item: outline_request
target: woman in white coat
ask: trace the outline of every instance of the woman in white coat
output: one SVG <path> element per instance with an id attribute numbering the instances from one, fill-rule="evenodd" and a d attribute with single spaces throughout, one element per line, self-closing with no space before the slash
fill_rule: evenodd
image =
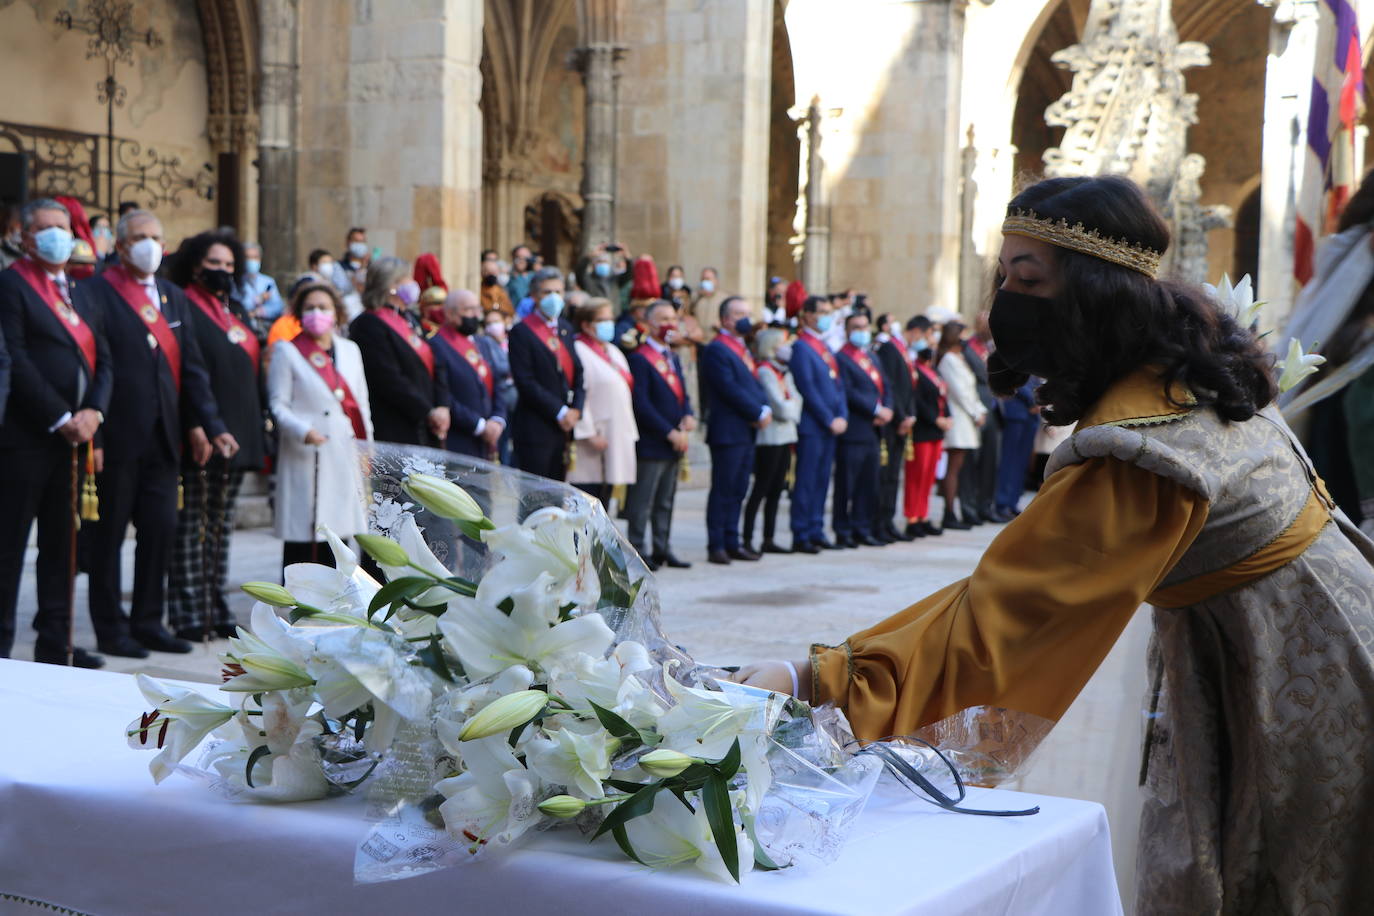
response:
<path id="1" fill-rule="evenodd" d="M 299 562 L 316 562 L 333 565 L 332 552 L 318 534 L 318 526 L 326 526 L 343 538 L 367 531 L 367 499 L 356 442 L 372 440 L 372 424 L 366 380 L 359 346 L 335 333 L 346 320 L 346 312 L 333 286 L 314 282 L 297 289 L 289 309 L 301 321 L 302 331 L 293 339 L 275 343 L 267 381 L 269 406 L 279 431 L 275 503 L 275 534 L 283 540 L 283 566 Z"/>
<path id="2" fill-rule="evenodd" d="M 575 464 L 568 471 L 568 481 L 609 505 L 612 488 L 635 483 L 637 465 L 635 445 L 639 436 L 632 403 L 632 376 L 625 356 L 612 343 L 615 325 L 611 302 L 595 297 L 577 310 L 573 317 L 579 332 L 574 345 L 583 369 L 585 401 L 581 416 L 574 429 Z"/>
<path id="3" fill-rule="evenodd" d="M 943 528 L 967 531 L 971 526 L 963 522 L 954 510 L 960 471 L 968 453 L 981 445 L 979 429 L 985 421 L 986 409 L 977 395 L 976 378 L 962 355 L 962 339 L 966 325 L 956 321 L 948 321 L 943 327 L 936 355 L 937 371 L 947 384 L 949 409 L 952 426 L 945 434 L 944 448 L 949 460 L 940 487 L 944 502 Z"/>

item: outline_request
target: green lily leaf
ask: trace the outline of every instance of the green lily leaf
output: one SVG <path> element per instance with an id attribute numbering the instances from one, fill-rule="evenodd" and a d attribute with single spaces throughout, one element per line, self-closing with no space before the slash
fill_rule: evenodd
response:
<path id="1" fill-rule="evenodd" d="M 701 794 L 702 803 L 705 807 L 707 819 L 717 846 L 727 869 L 736 882 L 740 881 L 737 841 L 733 817 L 733 807 L 730 801 L 728 786 L 725 779 L 717 773 L 713 773 L 706 781 Z"/>

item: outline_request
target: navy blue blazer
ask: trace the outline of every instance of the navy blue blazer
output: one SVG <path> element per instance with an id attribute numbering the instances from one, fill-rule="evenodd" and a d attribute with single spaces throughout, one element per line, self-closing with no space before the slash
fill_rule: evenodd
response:
<path id="1" fill-rule="evenodd" d="M 448 450 L 462 454 L 485 459 L 489 450 L 475 432 L 480 422 L 493 417 L 506 421 L 506 410 L 498 399 L 493 399 L 475 366 L 463 356 L 439 333 L 428 338 L 436 359 L 436 373 L 443 372 L 446 378 L 450 401 L 451 424 L 445 445 Z M 493 390 L 496 385 L 493 374 Z"/>
<path id="2" fill-rule="evenodd" d="M 574 372 L 573 382 L 570 386 L 557 356 L 524 321 L 518 322 L 509 333 L 509 357 L 511 373 L 518 393 L 518 405 L 511 420 L 511 433 L 514 441 L 539 443 L 562 442 L 568 437 L 559 425 L 558 415 L 563 406 L 581 411 L 585 401 L 582 364 L 573 345 L 575 334 L 569 321 L 560 319 L 558 331 L 560 346 L 567 348 L 572 357 Z"/>
<path id="3" fill-rule="evenodd" d="M 174 461 L 180 458 L 183 432 L 200 425 L 211 440 L 227 429 L 221 418 L 191 319 L 191 305 L 180 288 L 159 276 L 156 280 L 162 312 L 179 344 L 181 363 L 180 392 L 161 347 L 150 347 L 148 326 L 102 274 L 80 284 L 102 316 L 114 370 L 109 408 L 100 433 L 107 461 L 134 460 L 144 455 L 155 432 L 160 430 L 165 456 Z"/>
<path id="4" fill-rule="evenodd" d="M 683 418 L 693 414 L 690 398 L 686 391 L 682 367 L 676 353 L 655 354 L 655 358 L 667 358 L 682 382 L 684 389 L 684 399 L 680 402 L 668 383 L 647 357 L 637 351 L 628 354 L 628 362 L 634 381 L 632 397 L 636 421 L 640 435 L 636 445 L 637 457 L 646 460 L 674 460 L 680 454 L 673 449 L 666 437 L 679 426 Z"/>
<path id="5" fill-rule="evenodd" d="M 844 383 L 849 411 L 850 421 L 845 433 L 840 436 L 841 441 L 854 444 L 877 443 L 879 429 L 871 423 L 880 406 L 892 407 L 892 386 L 885 378 L 882 392 L 856 361 L 842 351 L 836 354 L 841 377 Z M 870 353 L 869 361 L 882 375 L 881 364 Z"/>
<path id="6" fill-rule="evenodd" d="M 1029 411 L 1036 405 L 1035 390 L 1040 383 L 1038 379 L 1033 378 L 1018 388 L 1014 395 L 1001 401 L 1003 418 L 1009 422 L 1031 422 L 1037 418 Z"/>
<path id="7" fill-rule="evenodd" d="M 788 365 L 803 401 L 803 409 L 799 429 L 799 436 L 832 436 L 830 425 L 835 418 L 848 418 L 849 414 L 842 374 L 831 378 L 829 369 L 822 357 L 805 341 L 799 339 L 793 343 L 791 358 Z"/>
<path id="8" fill-rule="evenodd" d="M 766 394 L 761 384 L 743 361 L 718 337 L 700 351 L 698 374 L 702 398 L 709 407 L 707 430 L 707 445 L 731 445 L 752 444 L 755 439 L 755 426 L 767 404 Z"/>

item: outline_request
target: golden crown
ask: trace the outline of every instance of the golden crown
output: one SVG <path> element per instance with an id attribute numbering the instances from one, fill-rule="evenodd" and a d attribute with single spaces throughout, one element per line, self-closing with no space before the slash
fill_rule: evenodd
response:
<path id="1" fill-rule="evenodd" d="M 1088 229 L 1080 222 L 1070 225 L 1066 219 L 1041 218 L 1032 210 L 1015 209 L 1004 221 L 1002 232 L 1036 239 L 1110 262 L 1155 278 L 1159 269 L 1162 253 L 1137 244 L 1104 236 L 1096 229 Z"/>

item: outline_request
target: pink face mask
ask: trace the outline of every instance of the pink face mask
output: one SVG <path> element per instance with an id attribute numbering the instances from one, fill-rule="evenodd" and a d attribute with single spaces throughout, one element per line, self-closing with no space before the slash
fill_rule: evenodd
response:
<path id="1" fill-rule="evenodd" d="M 336 318 L 328 312 L 316 310 L 304 312 L 301 318 L 301 323 L 304 330 L 312 336 L 319 337 L 333 330 Z"/>
<path id="2" fill-rule="evenodd" d="M 412 306 L 419 300 L 421 292 L 418 284 L 413 280 L 407 280 L 398 286 L 395 291 L 395 295 L 408 307 Z"/>

